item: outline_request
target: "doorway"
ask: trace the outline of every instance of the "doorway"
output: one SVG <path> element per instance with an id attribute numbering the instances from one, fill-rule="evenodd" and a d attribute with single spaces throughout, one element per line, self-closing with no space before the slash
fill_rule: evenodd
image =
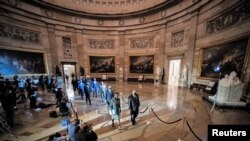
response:
<path id="1" fill-rule="evenodd" d="M 76 77 L 76 75 L 75 64 L 63 64 L 63 70 L 64 76 L 64 80 L 66 84 L 66 86 L 70 86 L 68 85 L 71 84 L 72 78 L 72 74 L 74 74 L 75 79 Z"/>
<path id="2" fill-rule="evenodd" d="M 169 85 L 173 85 L 178 86 L 179 81 L 180 69 L 181 59 L 172 59 L 174 60 L 170 60 L 169 63 L 169 76 L 168 83 Z"/>
<path id="3" fill-rule="evenodd" d="M 72 74 L 74 74 L 74 78 L 76 79 L 77 78 L 76 73 L 76 64 L 74 63 L 63 63 L 63 71 L 64 79 L 66 86 L 66 91 L 68 98 L 72 99 L 74 98 L 74 94 L 73 87 L 71 81 L 72 83 Z"/>

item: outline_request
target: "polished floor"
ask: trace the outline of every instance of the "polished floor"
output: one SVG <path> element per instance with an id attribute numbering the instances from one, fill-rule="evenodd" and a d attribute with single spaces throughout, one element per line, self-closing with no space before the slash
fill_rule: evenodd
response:
<path id="1" fill-rule="evenodd" d="M 111 85 L 114 90 L 120 92 L 121 95 L 122 111 L 121 119 L 122 129 L 119 130 L 116 121 L 116 127 L 112 129 L 111 122 L 111 118 L 107 111 L 105 103 L 101 101 L 100 96 L 96 98 L 91 97 L 92 105 L 85 104 L 85 100 L 81 100 L 76 91 L 75 95 L 72 90 L 71 86 L 67 86 L 67 93 L 78 113 L 80 119 L 84 122 L 92 123 L 94 127 L 94 131 L 98 134 L 99 141 L 183 141 L 193 141 L 197 140 L 196 138 L 190 130 L 191 128 L 198 137 L 204 141 L 207 141 L 207 127 L 211 124 L 250 124 L 250 114 L 244 110 L 215 108 L 212 112 L 210 110 L 213 105 L 202 99 L 202 96 L 207 95 L 205 93 L 175 86 L 146 84 L 138 83 L 131 83 L 111 82 L 106 85 Z M 48 136 L 58 131 L 65 133 L 65 127 L 59 125 L 59 123 L 62 117 L 54 118 L 49 118 L 49 111 L 55 109 L 55 105 L 40 111 L 30 110 L 28 102 L 23 104 L 18 104 L 19 109 L 15 113 L 15 121 L 16 125 L 13 132 L 15 136 L 8 134 L 0 134 L 0 140 L 34 141 L 35 140 L 47 140 Z M 132 89 L 136 90 L 140 97 L 141 104 L 140 113 L 137 119 L 137 125 L 131 126 L 130 117 L 127 104 L 127 98 Z M 51 93 L 43 92 L 39 92 L 43 99 L 47 103 L 55 103 L 56 101 Z M 187 122 L 190 126 L 190 128 L 188 127 Z M 75 117 L 71 117 L 72 120 Z"/>

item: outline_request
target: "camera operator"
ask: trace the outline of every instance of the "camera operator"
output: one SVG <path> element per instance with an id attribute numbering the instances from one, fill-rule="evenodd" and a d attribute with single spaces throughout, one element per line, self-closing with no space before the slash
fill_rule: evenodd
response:
<path id="1" fill-rule="evenodd" d="M 83 123 L 85 124 L 81 124 L 81 126 L 76 128 L 75 133 L 75 141 L 97 141 L 98 138 L 96 133 L 92 130 L 92 124 L 91 124 Z"/>

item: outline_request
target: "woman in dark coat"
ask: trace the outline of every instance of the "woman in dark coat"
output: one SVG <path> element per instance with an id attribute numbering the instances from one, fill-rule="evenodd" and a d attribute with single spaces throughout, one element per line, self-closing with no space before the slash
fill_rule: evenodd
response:
<path id="1" fill-rule="evenodd" d="M 119 128 L 121 127 L 120 122 L 121 105 L 120 102 L 119 93 L 115 92 L 115 94 L 111 101 L 110 105 L 112 116 L 112 127 L 114 127 L 114 120 L 116 119 L 118 120 L 118 124 Z"/>

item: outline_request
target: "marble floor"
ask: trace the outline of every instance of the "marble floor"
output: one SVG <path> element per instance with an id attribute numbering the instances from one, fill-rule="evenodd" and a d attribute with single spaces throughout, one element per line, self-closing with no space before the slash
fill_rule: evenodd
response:
<path id="1" fill-rule="evenodd" d="M 166 85 L 154 85 L 152 84 L 111 82 L 106 85 L 111 85 L 114 90 L 120 92 L 122 107 L 121 121 L 122 127 L 120 131 L 116 122 L 116 128 L 112 128 L 111 123 L 111 118 L 107 111 L 105 104 L 101 101 L 100 96 L 96 98 L 91 97 L 92 105 L 87 105 L 84 100 L 81 99 L 77 93 L 73 93 L 71 86 L 68 86 L 67 93 L 77 111 L 79 117 L 83 122 L 92 123 L 94 131 L 98 134 L 99 141 L 183 141 L 193 141 L 198 140 L 191 132 L 187 124 L 188 123 L 195 134 L 204 141 L 207 141 L 207 127 L 211 124 L 250 124 L 250 114 L 244 110 L 215 108 L 211 113 L 210 110 L 212 105 L 201 98 L 207 94 L 202 92 L 189 90 L 189 89 Z M 59 122 L 64 117 L 52 118 L 49 117 L 49 110 L 55 110 L 55 105 L 40 111 L 30 110 L 28 102 L 23 104 L 18 104 L 19 109 L 15 113 L 15 123 L 17 123 L 13 130 L 15 136 L 8 134 L 0 134 L 0 140 L 24 141 L 47 140 L 49 135 L 59 131 L 64 134 L 66 127 L 60 126 Z M 140 113 L 137 119 L 137 125 L 133 126 L 131 125 L 127 102 L 127 99 L 132 89 L 136 90 L 140 97 L 141 104 Z M 56 101 L 51 93 L 43 92 L 39 92 L 45 102 L 50 103 L 55 103 Z"/>

